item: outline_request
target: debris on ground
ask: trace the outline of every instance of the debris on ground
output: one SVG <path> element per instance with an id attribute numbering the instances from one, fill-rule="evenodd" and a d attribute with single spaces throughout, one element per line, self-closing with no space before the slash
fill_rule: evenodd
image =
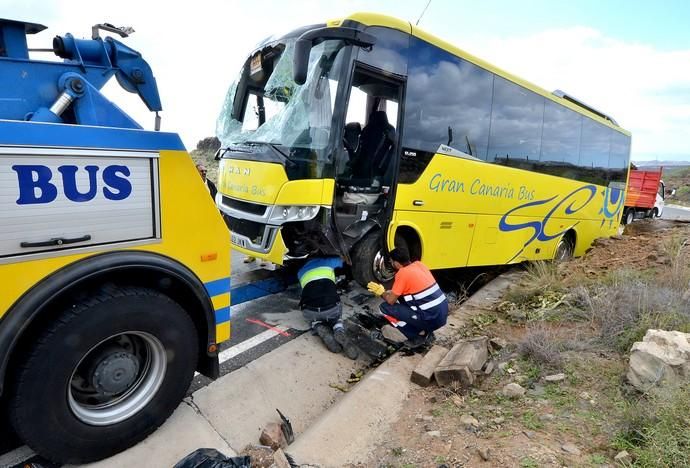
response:
<path id="1" fill-rule="evenodd" d="M 287 447 L 288 444 L 280 423 L 271 422 L 266 425 L 262 431 L 259 440 L 261 444 L 271 447 L 274 450 Z"/>
<path id="2" fill-rule="evenodd" d="M 429 386 L 434 376 L 434 372 L 441 361 L 448 353 L 448 349 L 438 345 L 434 345 L 419 362 L 413 371 L 411 377 L 411 381 L 423 387 Z"/>
<path id="3" fill-rule="evenodd" d="M 205 448 L 201 448 L 194 451 L 175 464 L 174 468 L 249 468 L 257 465 L 252 465 L 251 456 L 228 457 L 221 453 L 215 449 Z"/>
<path id="4" fill-rule="evenodd" d="M 463 386 L 468 387 L 472 386 L 475 380 L 475 374 L 481 374 L 484 366 L 488 358 L 488 345 L 489 339 L 485 336 L 462 340 L 457 343 L 444 357 L 438 365 L 433 373 L 438 384 L 442 386 L 447 386 L 455 382 L 460 382 Z"/>

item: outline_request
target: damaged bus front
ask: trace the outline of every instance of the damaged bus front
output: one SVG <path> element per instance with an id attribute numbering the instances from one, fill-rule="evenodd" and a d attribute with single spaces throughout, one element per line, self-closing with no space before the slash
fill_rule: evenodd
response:
<path id="1" fill-rule="evenodd" d="M 351 97 L 353 61 L 360 49 L 370 49 L 377 39 L 360 27 L 313 25 L 293 32 L 279 39 L 265 41 L 249 56 L 228 92 L 218 123 L 217 133 L 221 143 L 217 203 L 231 229 L 233 246 L 243 253 L 279 264 L 288 259 L 318 254 L 352 256 L 357 280 L 385 280 L 390 275 L 383 263 L 383 235 L 391 209 L 386 197 L 390 192 L 392 172 L 386 169 L 391 166 L 395 135 L 394 127 L 380 122 L 375 136 L 371 122 L 373 113 L 385 117 L 385 109 L 393 107 L 396 115 L 400 96 L 398 87 L 372 75 L 361 83 L 367 91 Z M 374 249 L 362 266 L 352 250 L 366 234 L 376 232 L 368 250 Z M 344 115 L 348 99 L 359 99 L 359 115 Z M 365 141 L 368 121 L 372 138 Z M 381 271 L 375 274 L 373 266 L 377 261 Z M 375 169 L 371 157 L 377 158 Z"/>

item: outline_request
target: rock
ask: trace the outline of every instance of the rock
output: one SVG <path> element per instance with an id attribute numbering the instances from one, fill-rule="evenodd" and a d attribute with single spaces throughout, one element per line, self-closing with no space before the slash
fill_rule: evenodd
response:
<path id="1" fill-rule="evenodd" d="M 564 373 L 557 373 L 559 374 L 550 375 L 543 378 L 544 381 L 552 383 L 564 381 L 566 377 Z"/>
<path id="2" fill-rule="evenodd" d="M 428 431 L 427 430 L 426 435 L 430 437 L 440 438 L 441 436 L 441 434 L 439 430 L 434 430 L 432 431 Z"/>
<path id="3" fill-rule="evenodd" d="M 632 458 L 628 451 L 622 450 L 624 451 L 619 452 L 614 458 L 614 460 L 620 464 L 627 466 L 628 465 L 632 462 Z"/>
<path id="4" fill-rule="evenodd" d="M 274 459 L 274 465 L 272 465 L 276 468 L 291 468 L 291 466 L 285 454 L 282 449 L 278 449 L 273 455 Z"/>
<path id="5" fill-rule="evenodd" d="M 463 386 L 468 387 L 474 383 L 474 377 L 473 373 L 481 370 L 488 358 L 488 338 L 484 336 L 464 340 L 458 343 L 445 355 L 436 368 L 434 372 L 434 376 L 438 384 L 444 386 L 451 384 L 453 382 L 460 382 Z"/>
<path id="6" fill-rule="evenodd" d="M 485 392 L 477 389 L 473 389 L 472 392 L 472 394 L 478 397 L 482 397 L 483 396 L 487 393 Z"/>
<path id="7" fill-rule="evenodd" d="M 522 430 L 523 434 L 529 439 L 533 439 L 535 438 L 537 434 L 533 431 L 527 430 Z"/>
<path id="8" fill-rule="evenodd" d="M 413 371 L 411 377 L 411 381 L 423 387 L 425 387 L 429 385 L 434 376 L 434 373 L 438 365 L 448 353 L 448 349 L 437 345 L 434 345 L 419 362 Z"/>
<path id="9" fill-rule="evenodd" d="M 690 334 L 677 331 L 654 330 L 650 328 L 645 335 L 642 342 L 637 342 L 632 345 L 627 378 L 630 384 L 640 391 L 645 392 L 656 386 L 661 387 L 680 384 L 690 378 Z"/>
<path id="10" fill-rule="evenodd" d="M 263 430 L 258 441 L 262 444 L 270 447 L 274 450 L 287 447 L 287 441 L 282 431 L 280 424 L 276 423 L 269 423 Z"/>
<path id="11" fill-rule="evenodd" d="M 407 338 L 398 328 L 391 326 L 393 325 L 385 324 L 381 329 L 382 334 L 385 339 L 394 343 L 401 343 L 406 342 Z"/>
<path id="12" fill-rule="evenodd" d="M 506 340 L 502 338 L 498 337 L 495 337 L 490 339 L 490 344 L 494 349 L 499 350 L 505 348 L 508 344 Z"/>
<path id="13" fill-rule="evenodd" d="M 574 444 L 570 443 L 566 443 L 561 446 L 561 450 L 562 450 L 567 453 L 574 455 L 580 455 L 581 452 Z"/>
<path id="14" fill-rule="evenodd" d="M 544 414 L 539 417 L 539 420 L 543 422 L 552 421 L 556 418 L 555 417 L 553 414 L 547 413 L 548 414 Z"/>
<path id="15" fill-rule="evenodd" d="M 485 461 L 489 461 L 490 459 L 490 449 L 487 447 L 479 447 L 478 449 L 478 453 L 482 460 Z"/>
<path id="16" fill-rule="evenodd" d="M 489 375 L 493 372 L 494 368 L 494 362 L 492 361 L 488 361 L 485 366 L 484 369 L 484 373 L 485 375 Z"/>
<path id="17" fill-rule="evenodd" d="M 503 417 L 497 417 L 493 419 L 492 418 L 492 422 L 497 425 L 499 425 L 505 422 L 505 418 Z"/>
<path id="18" fill-rule="evenodd" d="M 422 421 L 429 422 L 433 421 L 433 416 L 429 415 L 425 415 L 421 417 Z"/>
<path id="19" fill-rule="evenodd" d="M 468 427 L 478 428 L 479 426 L 479 421 L 471 415 L 463 414 L 460 418 L 460 423 L 465 426 Z"/>
<path id="20" fill-rule="evenodd" d="M 523 321 L 527 319 L 527 315 L 526 311 L 519 309 L 512 309 L 507 312 L 507 314 L 513 321 L 518 322 Z"/>
<path id="21" fill-rule="evenodd" d="M 509 398 L 517 398 L 521 397 L 525 394 L 526 390 L 520 385 L 516 383 L 510 383 L 503 387 L 502 392 L 503 395 Z"/>
<path id="22" fill-rule="evenodd" d="M 519 374 L 514 376 L 514 379 L 517 383 L 522 384 L 528 381 L 530 379 L 525 375 Z"/>
<path id="23" fill-rule="evenodd" d="M 532 388 L 527 390 L 527 395 L 534 397 L 540 397 L 544 395 L 546 391 L 545 387 L 541 385 L 535 384 Z"/>
<path id="24" fill-rule="evenodd" d="M 503 372 L 506 372 L 506 370 L 509 364 L 508 362 L 502 362 L 498 364 L 498 369 Z"/>

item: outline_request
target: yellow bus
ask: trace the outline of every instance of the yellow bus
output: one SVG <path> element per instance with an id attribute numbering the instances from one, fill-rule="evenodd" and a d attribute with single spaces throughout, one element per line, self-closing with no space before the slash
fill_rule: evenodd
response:
<path id="1" fill-rule="evenodd" d="M 561 91 L 547 92 L 425 32 L 407 22 L 376 14 L 358 13 L 342 19 L 305 27 L 277 39 L 267 40 L 252 51 L 228 93 L 218 123 L 217 133 L 222 143 L 219 191 L 216 200 L 233 232 L 231 241 L 239 251 L 277 263 L 321 253 L 350 256 L 354 277 L 361 283 L 388 280 L 392 274 L 386 262 L 386 249 L 403 245 L 432 269 L 503 264 L 583 255 L 594 239 L 617 232 L 623 205 L 631 136 L 609 116 Z"/>

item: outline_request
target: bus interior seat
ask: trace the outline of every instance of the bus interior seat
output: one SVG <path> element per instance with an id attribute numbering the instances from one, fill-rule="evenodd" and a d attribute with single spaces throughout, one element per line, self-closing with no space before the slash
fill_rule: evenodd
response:
<path id="1" fill-rule="evenodd" d="M 343 202 L 355 204 L 374 204 L 381 194 L 384 180 L 387 174 L 395 139 L 395 128 L 389 124 L 386 112 L 378 110 L 372 113 L 366 126 L 360 131 L 358 148 L 351 160 L 352 177 L 341 184 L 344 190 Z"/>
<path id="2" fill-rule="evenodd" d="M 350 161 L 355 159 L 359 145 L 360 136 L 362 132 L 362 125 L 358 122 L 350 122 L 345 125 L 343 137 L 343 142 L 346 149 L 348 153 Z"/>

